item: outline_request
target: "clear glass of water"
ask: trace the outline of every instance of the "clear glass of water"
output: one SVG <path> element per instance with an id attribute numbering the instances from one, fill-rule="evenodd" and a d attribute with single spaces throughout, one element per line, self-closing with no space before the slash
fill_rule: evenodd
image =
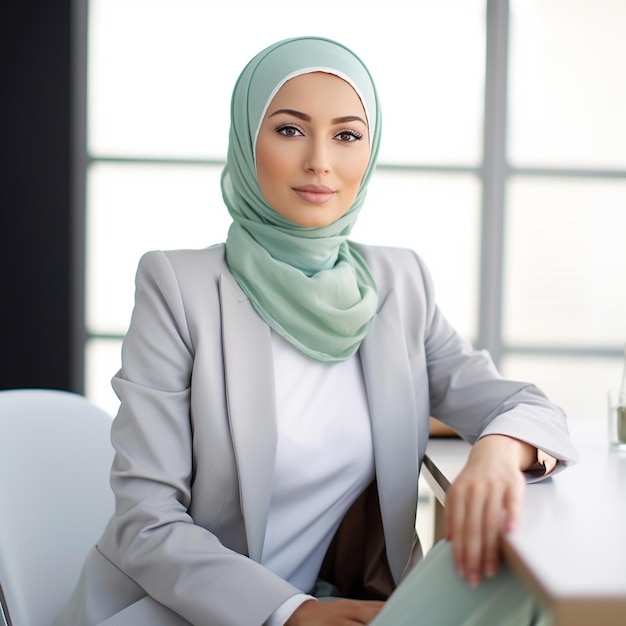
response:
<path id="1" fill-rule="evenodd" d="M 619 390 L 611 388 L 608 392 L 608 434 L 610 445 L 615 448 L 626 451 L 626 402 L 620 402 L 620 397 Z"/>

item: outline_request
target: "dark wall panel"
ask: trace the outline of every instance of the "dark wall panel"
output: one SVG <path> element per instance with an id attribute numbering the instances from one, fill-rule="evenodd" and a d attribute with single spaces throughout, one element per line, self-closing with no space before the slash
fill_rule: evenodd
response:
<path id="1" fill-rule="evenodd" d="M 13 1 L 3 3 L 0 13 L 0 56 L 2 67 L 0 105 L 2 112 L 0 211 L 0 270 L 2 274 L 0 293 L 0 388 L 30 387 L 73 388 L 72 338 L 73 332 L 72 280 L 74 259 L 72 254 L 71 143 L 71 0 L 43 0 L 36 2 Z"/>

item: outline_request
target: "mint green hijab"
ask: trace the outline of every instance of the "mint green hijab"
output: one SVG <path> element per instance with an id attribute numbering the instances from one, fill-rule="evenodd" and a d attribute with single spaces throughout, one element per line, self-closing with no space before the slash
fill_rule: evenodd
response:
<path id="1" fill-rule="evenodd" d="M 260 316 L 268 325 L 309 358 L 323 362 L 336 362 L 344 360 L 356 352 L 368 330 L 376 311 L 378 301 L 376 284 L 363 258 L 349 246 L 347 239 L 365 199 L 367 184 L 374 170 L 380 142 L 380 107 L 374 84 L 367 69 L 357 56 L 341 44 L 323 38 L 303 37 L 281 41 L 266 48 L 250 61 L 237 80 L 231 100 L 231 122 L 227 160 L 221 180 L 223 198 L 233 219 L 226 243 L 226 260 L 230 270 Z M 262 196 L 256 175 L 255 158 L 256 136 L 266 110 L 275 94 L 286 81 L 301 74 L 318 71 L 336 75 L 350 83 L 361 99 L 368 119 L 370 142 L 370 159 L 354 203 L 342 217 L 326 227 L 309 228 L 296 225 L 271 209 Z"/>

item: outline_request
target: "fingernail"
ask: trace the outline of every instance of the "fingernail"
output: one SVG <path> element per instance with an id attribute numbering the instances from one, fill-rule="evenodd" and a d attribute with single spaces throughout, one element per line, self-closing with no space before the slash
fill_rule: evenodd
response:
<path id="1" fill-rule="evenodd" d="M 490 577 L 490 578 L 495 576 L 497 572 L 497 569 L 494 563 L 490 562 L 489 561 L 486 565 L 485 570 L 485 576 Z"/>
<path id="2" fill-rule="evenodd" d="M 480 581 L 480 577 L 478 573 L 474 571 L 467 573 L 466 579 L 467 583 L 470 587 L 475 587 L 479 585 Z"/>

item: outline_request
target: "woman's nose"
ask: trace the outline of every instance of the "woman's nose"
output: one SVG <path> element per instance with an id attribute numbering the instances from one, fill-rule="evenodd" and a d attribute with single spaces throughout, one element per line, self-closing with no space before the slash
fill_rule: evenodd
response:
<path id="1" fill-rule="evenodd" d="M 324 145 L 315 143 L 312 146 L 308 154 L 304 164 L 304 170 L 311 173 L 320 174 L 327 173 L 331 168 L 329 153 L 328 148 Z"/>

